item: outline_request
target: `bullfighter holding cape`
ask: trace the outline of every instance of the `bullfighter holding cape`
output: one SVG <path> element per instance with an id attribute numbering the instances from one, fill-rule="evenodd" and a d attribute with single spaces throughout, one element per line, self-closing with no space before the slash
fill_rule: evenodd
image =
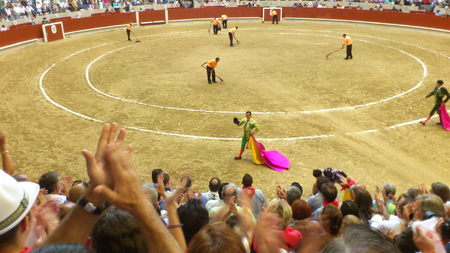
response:
<path id="1" fill-rule="evenodd" d="M 440 120 L 441 121 L 437 124 L 441 124 L 445 130 L 449 131 L 450 129 L 450 118 L 447 112 L 445 107 L 445 103 L 450 99 L 450 95 L 446 88 L 442 87 L 444 83 L 442 80 L 438 80 L 436 84 L 436 86 L 433 91 L 423 98 L 424 99 L 428 98 L 432 96 L 435 96 L 435 103 L 433 109 L 425 120 L 420 122 L 424 125 L 426 124 L 428 120 L 432 117 L 435 112 L 439 112 L 438 113 Z M 443 98 L 446 97 L 445 101 Z"/>
<path id="2" fill-rule="evenodd" d="M 246 117 L 240 121 L 236 118 L 234 118 L 234 123 L 238 126 L 244 125 L 244 134 L 242 139 L 240 153 L 233 159 L 242 159 L 242 155 L 245 149 L 246 148 L 252 150 L 252 159 L 255 164 L 266 164 L 273 169 L 284 173 L 284 170 L 289 168 L 290 164 L 289 160 L 283 155 L 276 150 L 272 151 L 266 151 L 264 146 L 261 143 L 257 142 L 254 136 L 260 129 L 259 125 L 255 120 L 251 118 L 251 111 L 246 111 Z"/>

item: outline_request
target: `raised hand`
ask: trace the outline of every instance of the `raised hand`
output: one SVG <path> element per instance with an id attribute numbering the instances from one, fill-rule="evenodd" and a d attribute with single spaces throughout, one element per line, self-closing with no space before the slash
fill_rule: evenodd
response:
<path id="1" fill-rule="evenodd" d="M 121 209 L 134 213 L 139 210 L 142 205 L 146 201 L 144 193 L 141 186 L 139 178 L 127 151 L 122 149 L 121 141 L 109 143 L 104 150 L 105 171 L 106 171 L 105 175 L 108 175 L 110 181 L 110 185 L 102 184 L 93 189 L 95 193 L 105 198 L 113 205 Z"/>
<path id="2" fill-rule="evenodd" d="M 167 194 L 166 195 L 164 184 L 164 177 L 163 175 L 159 175 L 157 179 L 157 184 L 156 189 L 159 195 L 163 198 L 165 198 Z"/>
<path id="3" fill-rule="evenodd" d="M 98 142 L 97 149 L 95 156 L 94 157 L 93 153 L 87 150 L 83 150 L 82 153 L 85 158 L 87 166 L 87 172 L 89 176 L 90 180 L 89 186 L 84 195 L 87 200 L 91 202 L 98 207 L 102 207 L 105 201 L 105 199 L 98 195 L 92 193 L 94 188 L 100 185 L 105 185 L 112 188 L 114 187 L 113 183 L 108 177 L 105 171 L 105 160 L 104 153 L 105 149 L 109 143 L 116 143 L 121 146 L 126 135 L 125 129 L 121 129 L 116 139 L 116 133 L 118 128 L 117 123 L 110 124 L 105 124 L 102 129 L 100 137 Z M 132 150 L 132 145 L 129 145 L 126 150 L 125 153 L 129 156 Z"/>
<path id="4" fill-rule="evenodd" d="M 45 188 L 41 188 L 38 195 L 36 200 L 36 204 L 39 205 L 45 202 L 45 196 L 48 192 Z"/>
<path id="5" fill-rule="evenodd" d="M 429 237 L 428 237 L 426 229 L 417 226 L 413 238 L 414 243 L 417 247 L 422 253 L 435 253 L 435 247 L 433 242 L 431 238 Z"/>

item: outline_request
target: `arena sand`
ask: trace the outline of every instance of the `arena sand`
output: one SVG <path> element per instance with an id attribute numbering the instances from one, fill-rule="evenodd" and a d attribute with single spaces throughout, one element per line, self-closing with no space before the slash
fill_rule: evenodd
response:
<path id="1" fill-rule="evenodd" d="M 437 119 L 433 119 L 425 127 L 418 123 L 391 129 L 386 127 L 425 118 L 433 106 L 433 98 L 422 100 L 433 88 L 438 78 L 445 81 L 444 87 L 450 84 L 448 34 L 421 30 L 345 23 L 287 21 L 276 24 L 229 20 L 229 28 L 239 25 L 236 37 L 242 42 L 231 49 L 226 29 L 217 35 L 208 34 L 208 23 L 189 23 L 133 28 L 141 43 L 127 42 L 125 29 L 78 36 L 51 43 L 43 43 L 1 54 L 1 130 L 7 134 L 9 147 L 17 172 L 26 173 L 36 180 L 44 172 L 53 171 L 87 181 L 84 159 L 80 152 L 84 148 L 94 151 L 102 124 L 75 115 L 53 105 L 42 95 L 39 79 L 48 68 L 57 63 L 42 79 L 42 87 L 51 99 L 72 111 L 106 122 L 116 122 L 123 127 L 132 127 L 174 134 L 224 138 L 242 138 L 243 129 L 232 124 L 233 117 L 243 118 L 246 110 L 272 113 L 252 115 L 262 128 L 256 139 L 287 138 L 324 135 L 323 137 L 294 140 L 261 140 L 268 150 L 278 150 L 291 160 L 291 168 L 282 174 L 264 165 L 253 165 L 250 151 L 245 152 L 242 160 L 232 160 L 239 153 L 240 141 L 191 138 L 128 129 L 125 142 L 134 144 L 133 160 L 142 180 L 151 181 L 151 169 L 162 168 L 172 175 L 176 186 L 184 170 L 191 170 L 195 189 L 206 191 L 209 178 L 217 176 L 224 182 L 240 183 L 245 172 L 254 176 L 254 187 L 262 189 L 268 199 L 276 197 L 276 185 L 288 186 L 295 181 L 303 185 L 305 198 L 309 195 L 314 181 L 312 170 L 330 167 L 343 170 L 352 178 L 367 185 L 372 194 L 375 182 L 396 184 L 399 194 L 422 182 L 429 184 L 439 181 L 449 184 L 449 133 L 436 125 Z M 221 58 L 216 73 L 225 80 L 225 84 L 207 84 L 205 70 L 199 65 L 217 56 Z M 327 60 L 324 55 L 341 48 L 345 32 L 354 39 L 353 60 L 344 61 L 345 49 L 335 53 Z M 324 109 L 350 107 L 375 102 L 401 94 L 419 84 L 423 78 L 423 84 L 416 89 L 394 99 L 368 106 L 343 110 L 317 111 Z M 112 99 L 93 90 L 88 83 L 85 71 L 90 63 L 89 76 L 90 83 L 101 92 L 127 100 Z M 204 112 L 158 108 L 151 105 L 211 111 L 228 111 L 240 113 Z M 64 58 L 84 49 L 88 49 L 60 62 Z M 422 65 L 415 57 L 426 65 L 426 77 Z M 357 133 L 367 130 L 379 130 L 375 132 Z"/>

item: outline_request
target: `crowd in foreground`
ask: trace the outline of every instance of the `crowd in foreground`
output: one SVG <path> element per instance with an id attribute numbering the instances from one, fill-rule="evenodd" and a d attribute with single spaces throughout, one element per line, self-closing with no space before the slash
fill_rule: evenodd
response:
<path id="1" fill-rule="evenodd" d="M 70 176 L 61 177 L 55 170 L 44 174 L 36 181 L 32 181 L 26 174 L 14 174 L 13 160 L 6 143 L 6 136 L 0 132 L 0 146 L 3 169 L 0 173 L 0 253 L 37 252 L 95 252 L 99 253 L 130 252 L 209 252 L 244 253 L 313 252 L 338 253 L 414 252 L 431 253 L 449 252 L 450 228 L 449 187 L 442 183 L 435 183 L 428 188 L 423 184 L 399 194 L 393 184 L 387 183 L 370 190 L 361 182 L 356 182 L 342 170 L 330 169 L 312 171 L 312 195 L 303 197 L 303 187 L 294 181 L 289 187 L 279 186 L 275 189 L 278 197 L 268 202 L 263 192 L 253 187 L 253 177 L 245 173 L 241 182 L 229 183 L 214 176 L 208 183 L 209 192 L 197 192 L 188 171 L 180 178 L 174 179 L 167 172 L 160 169 L 152 170 L 152 183 L 142 183 L 135 170 L 131 156 L 133 145 L 124 146 L 125 129 L 118 130 L 117 123 L 103 125 L 96 152 L 83 150 L 89 181 L 73 180 Z M 344 192 L 344 199 L 338 199 L 338 188 Z"/>

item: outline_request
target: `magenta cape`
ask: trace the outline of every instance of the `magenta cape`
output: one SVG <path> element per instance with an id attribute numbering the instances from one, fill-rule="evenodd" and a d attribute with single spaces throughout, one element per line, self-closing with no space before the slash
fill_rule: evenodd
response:
<path id="1" fill-rule="evenodd" d="M 448 131 L 450 131 L 450 118 L 448 113 L 445 107 L 445 105 L 441 105 L 439 109 L 439 113 L 438 113 L 440 118 L 440 122 L 444 129 Z"/>
<path id="2" fill-rule="evenodd" d="M 283 155 L 276 150 L 270 151 L 266 151 L 264 145 L 256 141 L 256 139 L 252 136 L 250 136 L 247 148 L 252 150 L 252 159 L 255 164 L 261 164 L 265 163 L 271 168 L 277 171 L 282 172 L 290 167 L 290 161 Z"/>

